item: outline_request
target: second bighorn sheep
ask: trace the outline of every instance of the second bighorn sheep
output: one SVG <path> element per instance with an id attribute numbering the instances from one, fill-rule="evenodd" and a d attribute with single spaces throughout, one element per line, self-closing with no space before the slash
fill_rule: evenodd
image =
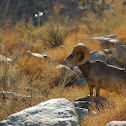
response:
<path id="1" fill-rule="evenodd" d="M 109 65 L 101 61 L 89 61 L 89 58 L 90 52 L 87 46 L 81 43 L 78 43 L 74 48 L 72 53 L 66 58 L 64 62 L 67 64 L 69 64 L 76 63 L 81 71 L 82 71 L 83 75 L 87 82 L 89 86 L 90 92 L 90 96 L 92 104 L 93 102 L 93 87 L 95 87 L 96 91 L 96 95 L 98 102 L 99 104 L 100 102 L 100 98 L 99 94 L 100 92 L 100 88 L 107 89 L 105 90 L 112 91 L 118 91 L 122 86 L 126 86 L 126 71 L 125 71 L 122 69 L 115 67 L 111 65 Z"/>

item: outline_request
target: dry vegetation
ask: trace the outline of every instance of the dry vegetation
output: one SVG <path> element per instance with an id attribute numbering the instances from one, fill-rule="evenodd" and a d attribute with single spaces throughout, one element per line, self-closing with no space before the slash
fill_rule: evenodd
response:
<path id="1" fill-rule="evenodd" d="M 86 44 L 90 50 L 98 51 L 102 49 L 101 48 L 98 41 L 92 40 L 92 36 L 97 35 L 105 35 L 111 33 L 116 33 L 120 35 L 120 41 L 124 44 L 126 44 L 126 9 L 122 8 L 118 13 L 119 8 L 116 10 L 117 12 L 113 14 L 114 13 L 105 12 L 103 17 L 96 19 L 95 15 L 91 13 L 85 17 L 82 21 L 78 21 L 70 26 L 65 26 L 61 29 L 57 29 L 61 25 L 54 24 L 50 22 L 39 28 L 35 28 L 32 24 L 32 21 L 27 24 L 27 29 L 25 26 L 25 22 L 18 22 L 16 26 L 12 29 L 5 29 L 7 30 L 0 29 L 0 54 L 12 58 L 19 52 L 24 53 L 24 56 L 19 58 L 15 64 L 0 64 L 0 79 L 1 77 L 0 86 L 0 91 L 7 91 L 31 97 L 18 97 L 9 95 L 4 97 L 0 93 L 0 120 L 2 120 L 9 115 L 31 106 L 35 105 L 46 100 L 53 98 L 59 98 L 63 97 L 72 101 L 74 99 L 81 97 L 88 96 L 89 92 L 88 86 L 83 88 L 76 85 L 68 88 L 64 88 L 65 78 L 61 77 L 60 71 L 55 69 L 56 65 L 61 63 L 65 58 L 72 50 L 75 45 L 80 42 Z M 103 90 L 101 90 L 101 95 L 115 102 L 115 109 L 106 109 L 101 111 L 94 117 L 89 117 L 80 123 L 83 126 L 103 126 L 110 121 L 115 120 L 126 120 L 126 95 L 124 90 L 123 92 L 124 96 L 122 97 L 118 94 L 113 92 L 113 93 Z M 27 49 L 33 52 L 37 52 L 44 53 L 49 56 L 55 59 L 58 63 L 52 63 L 43 59 L 40 59 L 26 54 Z M 64 47 L 59 47 L 57 46 L 64 43 Z M 11 77 L 14 78 L 14 82 L 11 81 Z M 56 48 L 49 48 L 53 45 Z"/>

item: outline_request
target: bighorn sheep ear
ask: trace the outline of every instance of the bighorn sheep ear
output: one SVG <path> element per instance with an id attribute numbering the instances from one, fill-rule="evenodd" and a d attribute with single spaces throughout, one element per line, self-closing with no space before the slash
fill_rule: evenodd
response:
<path id="1" fill-rule="evenodd" d="M 87 46 L 82 43 L 77 44 L 74 48 L 73 51 L 75 53 L 77 53 L 82 52 L 84 56 L 84 59 L 80 62 L 77 63 L 77 65 L 81 65 L 86 63 L 87 62 L 89 58 L 90 52 Z"/>

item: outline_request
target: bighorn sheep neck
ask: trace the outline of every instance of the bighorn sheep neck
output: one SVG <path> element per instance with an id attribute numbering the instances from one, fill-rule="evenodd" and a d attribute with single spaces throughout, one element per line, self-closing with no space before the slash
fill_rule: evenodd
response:
<path id="1" fill-rule="evenodd" d="M 87 82 L 89 86 L 90 92 L 91 103 L 92 101 L 93 103 L 93 87 L 95 87 L 96 91 L 96 96 L 99 104 L 100 102 L 100 98 L 99 94 L 100 92 L 100 88 L 107 89 L 105 90 L 112 91 L 118 91 L 122 86 L 126 86 L 126 71 L 125 71 L 122 69 L 115 67 L 111 65 L 107 65 L 107 64 L 101 61 L 89 61 L 89 54 L 90 54 L 89 50 L 87 46 L 81 43 L 79 43 L 79 44 L 75 46 L 72 53 L 66 58 L 64 62 L 68 64 L 76 63 L 81 71 L 82 71 L 83 75 Z"/>

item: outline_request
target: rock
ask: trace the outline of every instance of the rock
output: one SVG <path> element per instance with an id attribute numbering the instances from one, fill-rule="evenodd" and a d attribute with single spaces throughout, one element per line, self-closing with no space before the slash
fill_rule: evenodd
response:
<path id="1" fill-rule="evenodd" d="M 81 71 L 78 67 L 78 66 L 75 65 L 73 68 L 70 68 L 81 78 L 83 78 L 83 75 Z"/>
<path id="2" fill-rule="evenodd" d="M 100 42 L 101 46 L 101 47 L 103 50 L 105 49 L 114 48 L 118 48 L 116 47 L 120 46 L 120 44 L 119 40 L 118 40 L 114 38 L 118 35 L 108 35 L 110 36 L 98 37 L 93 37 L 93 39 L 98 40 Z"/>
<path id="3" fill-rule="evenodd" d="M 76 101 L 75 104 L 77 107 L 79 106 L 83 108 L 84 107 L 88 107 L 89 111 L 91 109 L 89 108 L 91 103 L 90 104 L 91 100 L 90 102 L 90 97 L 88 94 L 88 96 L 76 99 L 74 100 Z M 110 101 L 106 98 L 102 96 L 100 96 L 100 104 L 103 109 L 106 108 L 107 108 L 113 107 L 114 109 L 114 104 L 115 106 L 114 102 Z M 96 109 L 97 108 L 99 107 L 97 102 L 97 98 L 94 94 L 93 98 Z M 78 101 L 78 105 L 77 103 Z"/>
<path id="4" fill-rule="evenodd" d="M 105 56 L 106 55 L 111 54 L 112 53 L 110 49 L 104 49 Z"/>
<path id="5" fill-rule="evenodd" d="M 109 64 L 114 65 L 118 67 L 126 67 L 126 45 L 122 45 L 120 46 L 116 49 L 115 50 L 111 55 L 108 55 L 107 62 Z"/>
<path id="6" fill-rule="evenodd" d="M 93 39 L 102 40 L 105 38 L 114 39 L 119 35 L 115 34 L 109 34 L 111 35 L 100 37 L 93 37 Z"/>
<path id="7" fill-rule="evenodd" d="M 13 92 L 5 91 L 1 91 L 0 94 L 0 98 L 1 96 L 4 101 L 7 99 L 11 99 L 11 97 L 15 98 L 16 99 L 21 98 L 23 100 L 30 99 L 31 97 L 32 96 L 28 96 L 19 94 Z"/>
<path id="8" fill-rule="evenodd" d="M 109 54 L 107 60 L 107 64 L 113 65 L 117 67 L 121 67 L 121 65 L 112 54 Z"/>
<path id="9" fill-rule="evenodd" d="M 107 57 L 103 52 L 99 51 L 90 51 L 90 56 L 89 61 L 98 60 L 100 60 L 106 62 L 107 61 Z"/>
<path id="10" fill-rule="evenodd" d="M 81 120 L 89 116 L 90 115 L 88 111 L 88 109 L 84 109 L 76 107 L 75 108 L 76 112 L 78 116 L 78 119 Z"/>
<path id="11" fill-rule="evenodd" d="M 88 96 L 76 99 L 74 100 L 77 101 L 89 101 L 90 103 L 90 96 L 88 94 Z M 102 96 L 100 96 L 100 101 L 107 101 L 107 98 L 106 98 Z M 97 99 L 95 95 L 93 97 L 94 102 L 96 103 L 97 101 Z"/>
<path id="12" fill-rule="evenodd" d="M 76 83 L 77 84 L 81 86 L 85 86 L 87 82 L 86 81 L 83 77 L 80 77 L 78 76 L 79 72 L 82 72 L 78 69 L 80 68 L 76 68 L 76 71 L 73 67 L 73 70 L 72 70 L 68 67 L 64 65 L 58 65 L 57 64 L 56 69 L 60 69 L 61 71 L 62 76 L 65 77 L 67 74 L 67 78 L 65 87 L 70 86 Z M 79 73 L 81 74 L 83 73 Z"/>
<path id="13" fill-rule="evenodd" d="M 65 65 L 60 65 L 62 64 L 58 65 L 57 64 L 56 69 L 57 69 L 61 70 L 61 74 L 62 76 L 66 76 L 67 73 L 75 74 L 77 74 L 70 69 L 70 68 Z"/>
<path id="14" fill-rule="evenodd" d="M 121 5 L 126 5 L 126 1 L 121 1 Z"/>
<path id="15" fill-rule="evenodd" d="M 88 109 L 89 107 L 90 105 L 91 107 L 91 102 L 87 101 L 77 101 L 72 103 L 76 106 L 74 107 L 76 107 Z"/>
<path id="16" fill-rule="evenodd" d="M 5 75 L 0 75 L 0 79 L 1 87 L 4 89 L 2 90 L 7 90 L 11 84 L 12 87 L 13 85 L 15 89 L 16 87 L 17 89 L 16 82 L 15 78 L 10 75 L 4 74 Z M 6 85 L 5 87 L 5 83 L 6 81 Z"/>
<path id="17" fill-rule="evenodd" d="M 13 60 L 2 55 L 0 55 L 0 62 L 11 62 Z"/>
<path id="18" fill-rule="evenodd" d="M 126 45 L 122 45 L 118 47 L 115 51 L 116 54 L 118 58 L 119 60 L 119 58 L 125 61 L 126 61 Z"/>
<path id="19" fill-rule="evenodd" d="M 63 98 L 59 98 L 57 99 L 52 99 L 45 102 L 43 102 L 37 105 L 26 109 L 11 115 L 0 122 L 0 126 L 6 126 L 10 125 L 17 126 L 21 125 L 26 126 L 79 126 L 78 121 L 78 120 L 75 109 L 72 103 L 69 101 Z"/>
<path id="20" fill-rule="evenodd" d="M 62 64 L 58 65 L 57 64 L 56 69 L 57 69 L 61 71 L 61 75 L 63 78 L 64 79 L 65 77 L 65 85 L 64 83 L 65 87 L 71 86 L 75 84 L 77 78 L 79 78 L 79 77 L 75 72 L 65 65 L 60 65 Z"/>
<path id="21" fill-rule="evenodd" d="M 94 112 L 93 110 L 92 113 L 87 109 L 86 109 L 75 107 L 76 112 L 78 116 L 79 121 L 88 117 L 90 116 L 88 115 L 92 115 L 92 116 L 96 114 L 95 110 Z"/>
<path id="22" fill-rule="evenodd" d="M 49 61 L 53 61 L 55 60 L 51 58 L 43 53 L 33 53 L 29 51 L 26 52 L 31 55 L 39 58 L 43 58 L 49 60 Z"/>
<path id="23" fill-rule="evenodd" d="M 126 121 L 112 121 L 108 123 L 107 122 L 106 126 L 126 126 Z"/>
<path id="24" fill-rule="evenodd" d="M 116 34 L 111 34 L 107 36 L 105 36 L 105 38 L 109 38 L 114 39 L 119 35 Z"/>
<path id="25" fill-rule="evenodd" d="M 83 87 L 86 86 L 87 83 L 85 79 L 83 78 L 78 78 L 77 80 L 76 78 L 76 83 L 79 85 Z"/>

